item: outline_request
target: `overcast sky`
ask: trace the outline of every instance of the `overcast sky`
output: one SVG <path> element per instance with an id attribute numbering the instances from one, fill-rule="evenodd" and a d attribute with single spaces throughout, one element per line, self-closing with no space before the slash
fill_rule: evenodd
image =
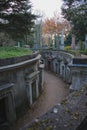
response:
<path id="1" fill-rule="evenodd" d="M 61 12 L 61 8 L 60 10 L 62 4 L 62 0 L 31 0 L 31 1 L 33 5 L 33 9 L 36 10 L 41 10 L 39 11 L 44 12 L 45 16 L 48 17 L 53 17 L 54 12 L 58 11 Z"/>

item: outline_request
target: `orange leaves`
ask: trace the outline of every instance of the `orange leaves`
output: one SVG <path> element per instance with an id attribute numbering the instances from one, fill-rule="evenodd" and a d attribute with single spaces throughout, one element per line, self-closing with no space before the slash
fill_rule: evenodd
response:
<path id="1" fill-rule="evenodd" d="M 46 19 L 45 21 L 42 28 L 42 33 L 45 34 L 51 34 L 51 35 L 55 33 L 60 34 L 62 30 L 66 30 L 64 31 L 69 30 L 69 23 L 65 20 L 60 20 L 62 19 L 58 20 L 60 19 L 57 20 L 57 19 L 53 17 L 54 18 Z"/>

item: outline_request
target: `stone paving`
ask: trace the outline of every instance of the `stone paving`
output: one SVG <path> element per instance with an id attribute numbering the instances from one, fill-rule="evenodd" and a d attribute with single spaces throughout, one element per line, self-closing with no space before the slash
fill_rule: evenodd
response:
<path id="1" fill-rule="evenodd" d="M 13 128 L 10 129 L 13 130 L 18 130 L 23 127 L 27 124 L 31 122 L 37 118 L 48 112 L 51 108 L 60 102 L 68 95 L 69 95 L 69 90 L 68 86 L 64 83 L 62 79 L 57 76 L 59 75 L 55 75 L 49 72 L 45 72 L 45 81 L 44 90 L 43 94 L 39 97 L 38 101 L 31 107 L 32 108 L 28 110 L 26 114 L 22 117 L 14 124 Z"/>

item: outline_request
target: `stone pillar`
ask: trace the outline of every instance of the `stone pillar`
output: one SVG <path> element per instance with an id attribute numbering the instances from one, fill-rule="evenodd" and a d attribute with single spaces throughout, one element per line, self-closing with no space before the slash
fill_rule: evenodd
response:
<path id="1" fill-rule="evenodd" d="M 36 97 L 40 96 L 39 95 L 39 90 L 38 86 L 39 82 L 39 76 L 36 80 Z"/>
<path id="2" fill-rule="evenodd" d="M 66 57 L 66 60 L 65 58 L 63 59 L 64 65 L 64 81 L 66 81 L 67 77 L 66 79 L 67 75 L 67 66 L 68 62 Z"/>
<path id="3" fill-rule="evenodd" d="M 57 57 L 58 65 L 58 74 L 60 74 L 60 68 L 62 59 L 59 57 Z"/>
<path id="4" fill-rule="evenodd" d="M 63 69 L 64 65 L 62 60 L 60 63 L 60 76 L 64 77 L 63 76 Z"/>
<path id="5" fill-rule="evenodd" d="M 40 64 L 39 68 L 40 72 L 40 82 L 41 92 L 43 90 L 44 80 L 44 64 Z"/>
<path id="6" fill-rule="evenodd" d="M 71 82 L 71 73 L 69 67 L 67 65 L 66 70 L 66 81 L 69 85 Z"/>
<path id="7" fill-rule="evenodd" d="M 66 81 L 66 65 L 64 63 L 64 68 L 62 76 L 63 76 L 64 81 Z"/>
<path id="8" fill-rule="evenodd" d="M 29 97 L 30 101 L 30 105 L 32 105 L 33 101 L 32 96 L 32 86 L 30 81 L 29 86 L 29 95 L 30 99 Z"/>
<path id="9" fill-rule="evenodd" d="M 53 72 L 57 73 L 56 72 L 56 61 L 54 59 L 53 64 Z"/>

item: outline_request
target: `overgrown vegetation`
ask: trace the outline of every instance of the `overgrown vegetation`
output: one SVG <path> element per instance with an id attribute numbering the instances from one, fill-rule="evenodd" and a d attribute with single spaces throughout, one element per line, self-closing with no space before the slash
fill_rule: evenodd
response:
<path id="1" fill-rule="evenodd" d="M 0 47 L 0 57 L 1 59 L 4 58 L 16 57 L 26 55 L 32 54 L 32 51 L 26 48 L 10 47 Z"/>

